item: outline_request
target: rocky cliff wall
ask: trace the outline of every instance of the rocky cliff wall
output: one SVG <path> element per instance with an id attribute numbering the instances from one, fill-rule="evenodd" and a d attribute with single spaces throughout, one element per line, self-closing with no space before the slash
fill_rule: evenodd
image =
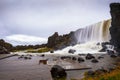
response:
<path id="1" fill-rule="evenodd" d="M 120 52 L 120 3 L 111 3 L 110 6 L 110 11 L 112 19 L 110 30 L 111 38 L 110 43 L 111 41 L 111 44 L 115 46 L 116 51 Z"/>

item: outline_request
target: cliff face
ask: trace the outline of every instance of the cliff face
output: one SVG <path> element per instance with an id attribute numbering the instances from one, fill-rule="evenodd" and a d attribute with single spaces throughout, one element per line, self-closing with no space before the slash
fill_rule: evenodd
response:
<path id="1" fill-rule="evenodd" d="M 65 48 L 65 47 L 70 45 L 75 44 L 74 41 L 74 35 L 73 37 L 74 33 L 75 32 L 70 32 L 69 34 L 61 35 L 58 34 L 58 32 L 55 32 L 53 35 L 48 38 L 47 47 L 55 49 L 60 49 Z"/>
<path id="2" fill-rule="evenodd" d="M 112 11 L 110 11 L 112 19 L 111 26 L 110 30 L 111 38 L 110 42 L 115 46 L 116 51 L 120 52 L 120 3 L 111 3 L 110 6 L 110 10 Z"/>

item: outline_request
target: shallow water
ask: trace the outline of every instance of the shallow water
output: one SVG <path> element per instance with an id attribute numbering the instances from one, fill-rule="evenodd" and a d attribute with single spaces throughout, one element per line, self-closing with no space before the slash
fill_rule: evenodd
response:
<path id="1" fill-rule="evenodd" d="M 61 56 L 63 55 L 50 54 L 52 55 L 48 54 L 50 55 L 46 55 L 44 58 L 39 56 L 33 56 L 31 60 L 18 59 L 18 56 L 16 56 L 8 58 L 1 60 L 0 61 L 0 80 L 52 80 L 50 72 L 51 67 L 56 64 L 62 66 L 63 68 L 70 69 L 82 68 L 87 67 L 91 67 L 93 71 L 94 70 L 95 70 L 102 67 L 106 68 L 110 66 L 114 66 L 115 65 L 110 64 L 114 62 L 114 59 L 109 57 L 108 55 L 104 55 L 105 58 L 104 59 L 100 59 L 99 62 L 100 63 L 91 63 L 91 61 L 89 60 L 85 60 L 85 62 L 81 63 L 76 62 L 78 61 L 66 60 L 61 60 L 60 57 Z M 86 70 L 74 70 L 72 71 L 67 71 L 67 80 L 71 80 L 69 79 L 74 78 L 78 79 L 82 78 L 85 71 L 88 71 Z M 41 64 L 39 65 L 38 63 L 40 59 L 48 59 L 48 63 L 47 65 Z M 99 55 L 95 55 L 96 59 L 98 56 Z M 77 57 L 79 56 L 77 55 L 73 55 Z M 82 56 L 83 58 L 85 57 L 83 56 Z M 72 54 L 71 56 L 73 56 Z"/>

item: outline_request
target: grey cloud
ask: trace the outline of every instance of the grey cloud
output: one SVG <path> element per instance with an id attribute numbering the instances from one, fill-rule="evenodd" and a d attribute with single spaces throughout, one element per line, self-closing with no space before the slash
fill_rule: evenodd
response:
<path id="1" fill-rule="evenodd" d="M 57 31 L 58 32 L 61 34 L 65 33 L 69 33 L 70 31 L 75 30 L 81 27 L 82 27 L 98 22 L 102 20 L 112 18 L 110 17 L 109 8 L 109 4 L 112 2 L 120 2 L 119 0 L 0 0 L 0 23 L 2 23 L 4 25 L 1 29 L 3 34 L 0 34 L 3 36 L 15 34 L 23 34 L 35 36 L 46 37 L 50 36 L 53 33 Z M 4 31 L 3 29 L 4 26 Z"/>

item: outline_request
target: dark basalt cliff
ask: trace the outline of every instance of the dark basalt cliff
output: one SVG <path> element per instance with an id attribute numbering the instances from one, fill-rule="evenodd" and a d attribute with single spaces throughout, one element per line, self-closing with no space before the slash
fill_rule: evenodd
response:
<path id="1" fill-rule="evenodd" d="M 66 47 L 67 46 L 75 44 L 75 41 L 74 38 L 75 40 L 74 36 L 74 32 L 70 32 L 69 34 L 61 35 L 58 34 L 58 32 L 55 32 L 53 35 L 48 38 L 47 47 L 55 49 L 61 49 Z"/>
<path id="2" fill-rule="evenodd" d="M 111 25 L 110 29 L 111 39 L 110 41 L 112 45 L 114 45 L 117 52 L 120 52 L 120 3 L 111 3 L 110 6 L 110 11 L 112 19 Z"/>

